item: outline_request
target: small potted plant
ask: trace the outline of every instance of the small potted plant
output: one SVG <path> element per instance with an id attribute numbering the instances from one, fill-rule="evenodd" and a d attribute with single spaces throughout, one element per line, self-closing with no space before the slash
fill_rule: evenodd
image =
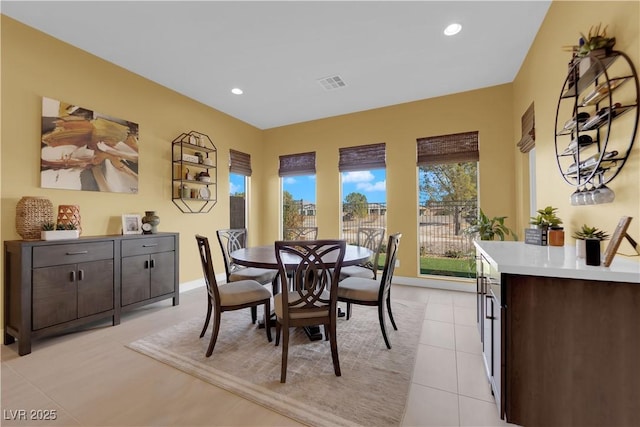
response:
<path id="1" fill-rule="evenodd" d="M 79 238 L 79 232 L 75 224 L 70 223 L 64 224 L 55 224 L 51 222 L 47 222 L 42 224 L 41 229 L 41 240 L 52 240 L 75 239 Z"/>
<path id="2" fill-rule="evenodd" d="M 548 206 L 543 209 L 536 210 L 537 215 L 533 217 L 530 217 L 530 224 L 534 226 L 533 230 L 525 230 L 526 235 L 530 237 L 524 241 L 527 243 L 533 243 L 543 245 L 550 244 L 556 246 L 564 246 L 564 233 L 563 228 L 559 225 L 563 223 L 556 213 L 558 209 L 551 206 Z"/>
<path id="3" fill-rule="evenodd" d="M 615 37 L 607 37 L 607 26 L 601 29 L 601 23 L 596 26 L 590 28 L 587 37 L 582 32 L 577 52 L 577 56 L 582 57 L 589 56 L 595 56 L 600 57 L 605 56 L 610 53 L 616 42 Z"/>
<path id="4" fill-rule="evenodd" d="M 599 229 L 595 227 L 590 227 L 584 224 L 581 229 L 573 233 L 572 237 L 576 239 L 576 256 L 579 258 L 585 258 L 586 252 L 586 241 L 590 239 L 599 242 L 592 245 L 600 246 L 600 241 L 607 240 L 610 236 L 606 232 Z"/>
<path id="5" fill-rule="evenodd" d="M 464 231 L 470 234 L 475 234 L 482 240 L 495 240 L 496 236 L 499 240 L 504 241 L 506 236 L 511 234 L 514 240 L 517 242 L 518 238 L 516 234 L 504 224 L 506 216 L 489 218 L 480 208 L 479 217 L 475 220 L 471 226 Z"/>

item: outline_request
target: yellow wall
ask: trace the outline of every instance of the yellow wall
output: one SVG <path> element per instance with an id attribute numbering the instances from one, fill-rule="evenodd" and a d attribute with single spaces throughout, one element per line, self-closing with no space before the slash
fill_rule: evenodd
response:
<path id="1" fill-rule="evenodd" d="M 556 163 L 554 139 L 554 127 L 558 98 L 566 76 L 570 53 L 562 50 L 563 46 L 576 45 L 581 33 L 587 34 L 591 26 L 601 23 L 608 26 L 607 35 L 616 37 L 615 49 L 625 52 L 629 56 L 636 67 L 640 67 L 640 2 L 618 2 L 606 1 L 569 2 L 561 1 L 552 4 L 522 67 L 513 84 L 514 101 L 513 105 L 514 141 L 520 138 L 520 118 L 531 102 L 535 101 L 537 201 L 538 208 L 551 205 L 559 208 L 558 214 L 564 221 L 566 237 L 585 223 L 612 232 L 621 216 L 632 216 L 630 235 L 638 239 L 640 235 L 640 146 L 637 135 L 630 157 L 619 175 L 608 185 L 617 194 L 614 203 L 588 206 L 570 206 L 569 196 L 575 189 L 562 179 Z M 611 136 L 619 146 L 627 146 L 630 140 L 630 127 L 634 119 L 633 114 L 627 114 L 614 124 Z M 524 177 L 528 176 L 526 156 L 514 150 L 518 188 L 526 188 Z M 525 227 L 528 219 L 528 193 L 518 191 L 517 209 L 519 222 L 518 228 Z M 616 92 L 616 96 L 623 94 L 627 101 L 633 102 L 633 83 L 628 83 Z M 633 253 L 631 247 L 624 242 L 620 252 Z M 562 117 L 562 124 L 571 117 Z"/>
<path id="2" fill-rule="evenodd" d="M 631 235 L 640 237 L 640 208 L 638 198 L 640 179 L 640 144 L 636 143 L 628 164 L 611 185 L 617 195 L 614 204 L 586 207 L 570 207 L 568 200 L 573 188 L 563 182 L 556 166 L 553 134 L 557 99 L 565 76 L 569 55 L 560 47 L 575 43 L 580 33 L 600 22 L 609 25 L 609 33 L 617 36 L 617 48 L 629 54 L 636 65 L 640 64 L 638 2 L 554 2 L 514 83 L 262 131 L 14 21 L 2 15 L 1 145 L 1 240 L 19 239 L 15 229 L 15 205 L 23 195 L 44 195 L 55 204 L 80 204 L 84 235 L 98 235 L 120 233 L 120 214 L 156 210 L 161 218 L 160 230 L 181 232 L 181 283 L 202 277 L 192 235 L 201 232 L 214 239 L 216 229 L 229 226 L 227 151 L 232 148 L 251 154 L 254 173 L 250 192 L 252 244 L 265 244 L 279 237 L 279 179 L 277 175 L 279 155 L 314 150 L 317 154 L 317 192 L 319 237 L 333 237 L 339 234 L 340 209 L 338 148 L 380 142 L 387 143 L 388 232 L 403 232 L 398 276 L 418 277 L 416 138 L 467 131 L 480 131 L 480 206 L 489 216 L 506 215 L 508 225 L 521 232 L 529 219 L 526 158 L 514 147 L 520 136 L 520 117 L 531 102 L 535 100 L 538 206 L 557 205 L 569 233 L 584 222 L 612 231 L 620 215 L 632 215 Z M 55 98 L 140 124 L 140 192 L 136 195 L 41 189 L 39 177 L 41 96 Z M 171 140 L 182 132 L 194 129 L 210 135 L 218 149 L 218 203 L 209 214 L 191 215 L 181 213 L 171 202 Z M 219 251 L 214 251 L 217 265 L 221 265 Z"/>
<path id="3" fill-rule="evenodd" d="M 418 101 L 362 112 L 265 130 L 265 143 L 269 150 L 265 152 L 264 173 L 261 189 L 267 200 L 277 201 L 279 196 L 278 155 L 316 150 L 317 170 L 317 221 L 320 237 L 340 236 L 340 181 L 338 169 L 339 147 L 344 147 L 385 142 L 387 155 L 387 228 L 389 233 L 403 232 L 399 256 L 401 266 L 395 271 L 398 276 L 418 277 L 417 194 L 416 138 L 470 131 L 479 131 L 480 166 L 480 205 L 490 216 L 503 215 L 514 218 L 513 154 L 512 91 L 509 84 L 449 96 Z M 266 208 L 262 228 L 262 240 L 270 241 L 278 237 L 278 210 Z"/>
<path id="4" fill-rule="evenodd" d="M 254 172 L 261 174 L 262 134 L 260 130 L 96 57 L 21 24 L 2 15 L 2 179 L 1 186 L 2 240 L 20 239 L 15 228 L 15 211 L 18 200 L 24 196 L 47 196 L 55 207 L 60 204 L 79 204 L 81 212 L 83 235 L 119 234 L 121 229 L 121 215 L 127 213 L 144 214 L 144 210 L 155 210 L 160 217 L 159 231 L 175 231 L 180 233 L 180 281 L 185 282 L 201 278 L 202 272 L 193 235 L 197 233 L 206 234 L 217 249 L 215 230 L 229 226 L 228 156 L 230 147 L 252 155 Z M 139 126 L 139 193 L 134 195 L 39 188 L 41 100 L 44 96 L 79 105 L 106 114 L 136 122 Z M 218 149 L 218 203 L 209 214 L 183 214 L 171 202 L 171 141 L 180 134 L 194 129 L 209 135 Z M 224 273 L 220 251 L 215 249 L 217 273 Z M 251 203 L 260 204 L 260 193 L 254 191 Z M 258 229 L 258 217 L 253 217 L 249 229 Z"/>

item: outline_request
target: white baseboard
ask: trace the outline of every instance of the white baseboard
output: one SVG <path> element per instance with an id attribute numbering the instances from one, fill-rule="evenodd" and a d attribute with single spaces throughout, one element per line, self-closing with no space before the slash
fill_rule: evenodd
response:
<path id="1" fill-rule="evenodd" d="M 415 278 L 411 277 L 393 276 L 393 283 L 410 286 L 468 292 L 475 292 L 476 290 L 475 280 L 458 280 L 430 278 Z M 204 287 L 205 285 L 204 279 L 198 279 L 192 281 L 181 283 L 179 287 L 179 291 L 180 293 L 189 291 L 200 287 Z M 224 274 L 215 276 L 218 283 L 226 283 L 226 275 Z"/>
<path id="2" fill-rule="evenodd" d="M 200 278 L 202 279 L 197 279 L 192 281 L 180 283 L 179 288 L 179 292 L 181 293 L 185 292 L 202 287 L 205 287 L 205 283 L 204 278 Z M 226 283 L 226 274 L 217 274 L 216 279 L 219 284 Z"/>
<path id="3" fill-rule="evenodd" d="M 440 279 L 435 277 L 431 278 L 417 278 L 411 277 L 393 276 L 393 283 L 410 286 L 430 288 L 466 292 L 476 292 L 476 283 L 474 279 L 464 280 L 455 280 L 444 278 Z"/>

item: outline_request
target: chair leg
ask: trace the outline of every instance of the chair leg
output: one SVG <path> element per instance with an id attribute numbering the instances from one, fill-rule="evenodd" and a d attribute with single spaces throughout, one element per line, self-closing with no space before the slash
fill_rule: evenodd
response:
<path id="1" fill-rule="evenodd" d="M 212 310 L 212 306 L 211 299 L 207 298 L 208 303 L 207 307 L 207 311 L 206 318 L 203 328 L 201 332 L 200 337 L 201 338 L 203 337 L 209 324 Z"/>
<path id="2" fill-rule="evenodd" d="M 268 298 L 265 302 L 264 307 L 264 323 L 266 331 L 268 342 L 272 342 L 271 329 L 269 322 L 270 322 L 270 301 Z"/>
<path id="3" fill-rule="evenodd" d="M 251 306 L 251 312 L 252 324 L 255 324 L 257 320 L 257 306 L 253 306 L 252 308 Z"/>
<path id="4" fill-rule="evenodd" d="M 324 327 L 325 341 L 328 340 L 329 340 L 329 334 L 330 332 L 327 324 L 325 324 Z"/>
<path id="5" fill-rule="evenodd" d="M 336 326 L 336 322 L 334 321 L 329 324 L 329 336 L 332 358 L 334 367 L 334 371 L 336 376 L 341 376 L 341 372 L 340 367 L 338 353 L 337 341 Z"/>
<path id="6" fill-rule="evenodd" d="M 286 383 L 287 363 L 288 355 L 289 333 L 289 328 L 285 327 L 283 331 L 283 344 L 282 353 L 281 372 L 281 376 L 280 383 Z"/>
<path id="7" fill-rule="evenodd" d="M 378 308 L 379 320 L 382 333 L 385 343 L 388 349 L 392 349 L 388 338 L 387 335 L 385 324 L 384 313 L 384 308 L 382 303 L 377 305 Z"/>
<path id="8" fill-rule="evenodd" d="M 396 330 L 398 330 L 392 314 L 390 298 L 390 294 L 389 296 L 388 294 L 386 302 L 388 314 L 393 327 Z"/>
<path id="9" fill-rule="evenodd" d="M 347 312 L 346 319 L 349 320 L 351 316 L 351 314 L 352 304 L 349 302 L 347 302 Z"/>
<path id="10" fill-rule="evenodd" d="M 206 353 L 206 357 L 210 357 L 213 351 L 216 342 L 220 327 L 220 320 L 221 314 L 219 310 L 217 310 L 214 317 L 213 322 L 213 329 L 210 342 L 208 349 Z"/>
<path id="11" fill-rule="evenodd" d="M 275 346 L 278 346 L 280 341 L 281 326 L 280 322 L 276 320 L 276 331 Z"/>

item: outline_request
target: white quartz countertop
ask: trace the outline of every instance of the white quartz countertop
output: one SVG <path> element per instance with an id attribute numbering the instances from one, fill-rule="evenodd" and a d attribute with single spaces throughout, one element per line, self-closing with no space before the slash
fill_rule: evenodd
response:
<path id="1" fill-rule="evenodd" d="M 488 258 L 494 262 L 501 273 L 549 277 L 571 278 L 602 281 L 640 283 L 640 261 L 638 257 L 626 257 L 617 253 L 609 267 L 599 266 L 587 266 L 584 259 L 576 258 L 575 245 L 559 247 L 553 246 L 541 246 L 509 241 L 474 241 L 475 246 Z M 606 246 L 603 242 L 603 251 Z"/>

